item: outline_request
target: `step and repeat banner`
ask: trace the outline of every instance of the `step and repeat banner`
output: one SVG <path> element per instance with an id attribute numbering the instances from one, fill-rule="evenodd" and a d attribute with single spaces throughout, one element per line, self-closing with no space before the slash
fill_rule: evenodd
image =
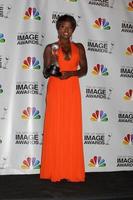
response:
<path id="1" fill-rule="evenodd" d="M 121 170 L 133 170 L 133 1 L 129 0 L 29 0 L 0 0 L 0 174 L 34 174 L 39 173 L 40 165 L 43 130 L 43 124 L 45 109 L 45 98 L 47 82 L 43 77 L 42 73 L 43 67 L 43 52 L 46 45 L 57 40 L 57 32 L 55 26 L 56 21 L 60 15 L 67 13 L 75 17 L 77 24 L 72 40 L 76 42 L 81 42 L 85 46 L 88 63 L 88 74 L 80 79 L 82 99 L 83 121 L 83 136 L 85 163 L 86 172 L 120 171 Z"/>

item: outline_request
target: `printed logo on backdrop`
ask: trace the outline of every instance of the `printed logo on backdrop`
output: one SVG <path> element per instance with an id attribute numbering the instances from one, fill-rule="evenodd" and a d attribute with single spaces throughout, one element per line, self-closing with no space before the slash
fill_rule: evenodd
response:
<path id="1" fill-rule="evenodd" d="M 110 100 L 111 98 L 112 92 L 112 88 L 100 87 L 91 86 L 87 86 L 86 89 L 86 98 L 90 98 L 103 99 Z"/>
<path id="2" fill-rule="evenodd" d="M 0 86 L 0 96 L 3 92 L 3 89 L 1 83 Z"/>
<path id="3" fill-rule="evenodd" d="M 6 106 L 0 109 L 0 120 L 6 120 L 7 119 L 7 115 L 8 109 Z"/>
<path id="4" fill-rule="evenodd" d="M 101 30 L 110 30 L 111 28 L 111 27 L 108 21 L 104 18 L 100 18 L 96 19 L 92 26 L 93 28 Z"/>
<path id="5" fill-rule="evenodd" d="M 133 1 L 129 1 L 128 4 L 127 8 L 129 12 L 130 11 L 133 11 Z"/>
<path id="6" fill-rule="evenodd" d="M 101 53 L 107 53 L 111 54 L 113 50 L 114 47 L 114 43 L 109 41 L 105 41 L 91 40 L 89 38 L 87 45 L 87 50 L 89 51 Z"/>
<path id="7" fill-rule="evenodd" d="M 129 33 L 133 33 L 133 22 L 124 21 L 124 19 L 121 24 L 121 32 Z"/>
<path id="8" fill-rule="evenodd" d="M 129 133 L 125 135 L 122 141 L 123 144 L 126 145 L 133 145 L 133 134 Z"/>
<path id="9" fill-rule="evenodd" d="M 129 56 L 133 56 L 133 45 L 129 45 L 131 46 L 128 46 L 125 52 L 125 55 Z"/>
<path id="10" fill-rule="evenodd" d="M 133 78 L 133 67 L 131 66 L 126 66 L 122 65 L 120 68 L 120 77 L 125 78 Z"/>
<path id="11" fill-rule="evenodd" d="M 33 132 L 25 131 L 16 131 L 15 138 L 15 144 L 19 144 L 26 145 L 24 144 L 29 145 L 41 145 L 42 143 L 42 133 L 40 133 L 37 131 L 31 131 Z"/>
<path id="12" fill-rule="evenodd" d="M 101 64 L 95 64 L 97 65 L 93 66 L 91 73 L 96 76 L 100 75 L 103 76 L 108 76 L 109 74 L 108 69 L 105 65 Z"/>
<path id="13" fill-rule="evenodd" d="M 25 120 L 33 119 L 37 119 L 36 120 L 41 118 L 41 114 L 40 116 L 39 110 L 36 109 L 36 107 L 27 107 L 26 109 L 22 111 L 22 113 L 21 118 Z"/>
<path id="14" fill-rule="evenodd" d="M 0 146 L 2 143 L 2 139 L 0 135 Z"/>
<path id="15" fill-rule="evenodd" d="M 68 13 L 65 12 L 53 11 L 52 16 L 52 20 L 51 18 L 52 22 L 52 23 L 56 23 L 57 20 L 61 15 L 68 14 L 74 17 L 76 21 L 78 27 L 80 25 L 81 17 L 80 15 L 76 15 L 75 13 L 70 13 L 66 12 Z"/>
<path id="16" fill-rule="evenodd" d="M 66 2 L 70 2 L 75 3 L 79 1 L 77 0 L 65 0 Z"/>
<path id="17" fill-rule="evenodd" d="M 5 37 L 3 33 L 0 33 L 0 44 L 5 43 Z"/>
<path id="18" fill-rule="evenodd" d="M 34 7 L 32 8 L 33 7 L 29 7 L 25 12 L 25 14 L 23 18 L 25 19 L 23 20 L 29 20 L 30 19 L 35 20 L 39 20 L 40 22 L 41 19 L 39 11 Z"/>
<path id="19" fill-rule="evenodd" d="M 97 110 L 93 113 L 92 114 L 90 118 L 91 121 L 96 122 L 107 122 L 108 120 L 108 118 L 107 113 L 106 113 L 102 110 Z"/>
<path id="20" fill-rule="evenodd" d="M 10 4 L 0 4 L 0 18 L 7 18 L 5 19 L 10 18 L 11 11 L 12 9 L 12 5 Z"/>
<path id="21" fill-rule="evenodd" d="M 18 33 L 17 36 L 17 45 L 23 45 L 30 44 L 43 46 L 44 40 L 44 36 L 43 32 L 41 35 L 39 32 L 21 32 L 23 33 Z"/>
<path id="22" fill-rule="evenodd" d="M 133 123 L 133 112 L 125 111 L 119 111 L 118 114 L 118 122 L 132 123 Z"/>
<path id="23" fill-rule="evenodd" d="M 112 135 L 111 133 L 107 134 L 108 133 L 93 133 L 95 132 L 91 133 L 87 133 L 87 131 L 84 136 L 84 144 L 95 145 L 109 145 L 110 143 L 110 142 Z"/>
<path id="24" fill-rule="evenodd" d="M 32 57 L 28 56 L 28 57 L 24 59 L 22 66 L 23 69 L 26 70 L 39 70 L 41 68 L 39 60 L 35 57 Z"/>
<path id="25" fill-rule="evenodd" d="M 0 169 L 4 169 L 8 167 L 7 162 L 7 157 L 3 156 L 0 158 Z"/>
<path id="26" fill-rule="evenodd" d="M 26 159 L 22 161 L 22 163 L 21 168 L 25 170 L 38 169 L 40 169 L 40 161 L 35 157 L 27 157 Z"/>
<path id="27" fill-rule="evenodd" d="M 7 56 L 0 55 L 0 69 L 8 69 L 9 57 Z"/>
<path id="28" fill-rule="evenodd" d="M 44 87 L 44 84 L 43 83 L 39 86 L 38 82 L 30 82 L 26 81 L 22 82 L 18 81 L 20 82 L 17 82 L 16 87 L 16 94 L 20 95 L 20 94 L 24 95 L 22 94 L 29 94 L 38 95 L 42 95 Z"/>
<path id="29" fill-rule="evenodd" d="M 123 99 L 127 101 L 133 101 L 133 89 L 131 89 L 127 90 L 124 94 Z"/>
<path id="30" fill-rule="evenodd" d="M 117 167 L 133 167 L 133 156 L 119 156 L 117 157 L 117 161 L 116 162 L 118 163 L 116 163 Z"/>
<path id="31" fill-rule="evenodd" d="M 106 167 L 106 163 L 105 159 L 104 159 L 100 156 L 94 156 L 94 157 L 90 159 L 88 166 L 94 168 L 102 167 Z"/>
<path id="32" fill-rule="evenodd" d="M 116 0 L 88 0 L 88 4 L 94 6 L 99 6 L 104 7 L 113 8 L 115 1 Z"/>

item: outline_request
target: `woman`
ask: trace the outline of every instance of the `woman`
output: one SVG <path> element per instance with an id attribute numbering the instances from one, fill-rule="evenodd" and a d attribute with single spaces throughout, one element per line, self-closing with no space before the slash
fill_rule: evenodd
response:
<path id="1" fill-rule="evenodd" d="M 53 44 L 51 44 L 47 45 L 44 51 L 44 69 L 43 73 L 45 77 L 52 63 L 58 62 L 61 74 L 60 76 L 50 76 L 48 82 L 46 100 L 46 106 L 44 126 L 44 141 L 42 151 L 42 160 L 41 165 L 40 178 L 45 179 L 49 179 L 53 182 L 59 181 L 65 178 L 67 181 L 76 182 L 85 181 L 84 156 L 83 157 L 82 125 L 81 100 L 79 82 L 79 77 L 86 75 L 87 71 L 87 61 L 85 53 L 85 49 L 81 43 L 75 43 L 71 41 L 72 35 L 76 27 L 76 22 L 73 16 L 67 15 L 63 15 L 58 18 L 56 25 L 58 36 L 58 41 L 54 43 L 54 44 L 58 45 L 59 49 L 53 53 Z"/>

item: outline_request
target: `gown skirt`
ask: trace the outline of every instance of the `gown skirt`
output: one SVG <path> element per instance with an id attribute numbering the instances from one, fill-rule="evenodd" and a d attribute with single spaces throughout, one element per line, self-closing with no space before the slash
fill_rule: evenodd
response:
<path id="1" fill-rule="evenodd" d="M 60 80 L 59 78 L 55 77 L 50 77 L 48 81 L 46 99 L 46 106 L 44 122 L 44 134 L 43 141 L 41 162 L 40 177 L 42 179 L 49 179 L 53 182 L 61 181 L 62 179 L 66 179 L 67 181 L 76 182 L 81 182 L 85 180 L 84 157 L 83 149 L 82 126 L 82 119 L 81 102 L 81 98 L 79 80 L 77 76 L 74 76 L 64 80 Z M 61 70 L 70 70 L 68 66 L 68 60 L 67 63 L 60 61 L 60 65 L 62 66 Z M 74 65 L 72 61 L 69 66 L 72 66 L 71 69 L 72 70 L 76 69 L 77 63 L 76 61 Z"/>

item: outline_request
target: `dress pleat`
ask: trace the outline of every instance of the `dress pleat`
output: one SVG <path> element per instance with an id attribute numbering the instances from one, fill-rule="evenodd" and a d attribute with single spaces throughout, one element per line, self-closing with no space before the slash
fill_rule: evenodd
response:
<path id="1" fill-rule="evenodd" d="M 64 80 L 60 80 L 59 78 L 55 77 L 50 77 L 48 82 L 46 100 L 46 106 L 44 124 L 44 133 L 43 142 L 41 163 L 40 178 L 45 179 L 49 179 L 54 182 L 59 181 L 65 179 L 69 181 L 76 182 L 84 181 L 85 179 L 84 159 L 83 150 L 82 127 L 81 97 L 80 90 L 79 81 L 78 77 L 74 76 Z M 63 55 L 61 50 L 59 50 L 59 63 L 61 71 L 77 70 L 79 59 L 79 52 L 77 46 L 73 43 L 71 44 L 72 52 L 72 57 L 70 61 L 63 60 Z"/>

